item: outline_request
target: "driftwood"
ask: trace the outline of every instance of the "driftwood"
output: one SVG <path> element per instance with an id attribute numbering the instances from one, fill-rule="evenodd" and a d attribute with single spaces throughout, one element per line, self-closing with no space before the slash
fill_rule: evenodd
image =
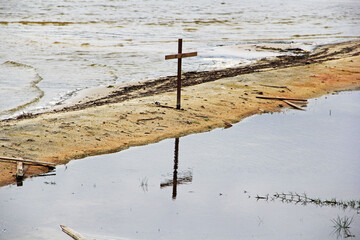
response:
<path id="1" fill-rule="evenodd" d="M 153 118 L 139 119 L 137 119 L 137 122 L 147 121 L 158 120 L 163 120 L 163 118 L 161 117 L 155 117 Z"/>
<path id="2" fill-rule="evenodd" d="M 261 96 L 256 96 L 256 98 L 265 99 L 281 100 L 291 100 L 296 101 L 307 102 L 307 100 L 305 99 L 292 98 L 284 97 L 277 97 Z"/>
<path id="3" fill-rule="evenodd" d="M 31 165 L 45 166 L 51 168 L 55 168 L 56 164 L 52 163 L 37 161 L 29 160 L 25 159 L 17 158 L 4 157 L 0 156 L 0 162 L 1 160 L 15 162 L 20 162 Z"/>
<path id="4" fill-rule="evenodd" d="M 304 109 L 297 105 L 289 101 L 285 100 L 282 101 L 289 105 L 295 108 L 296 109 L 304 111 Z"/>
<path id="5" fill-rule="evenodd" d="M 268 87 L 275 88 L 283 88 L 289 90 L 291 93 L 291 89 L 286 86 L 280 86 L 270 85 L 260 84 L 260 86 Z"/>
<path id="6" fill-rule="evenodd" d="M 88 240 L 88 239 L 84 237 L 79 233 L 68 227 L 61 225 L 60 226 L 63 232 L 70 236 L 71 237 L 76 240 Z"/>

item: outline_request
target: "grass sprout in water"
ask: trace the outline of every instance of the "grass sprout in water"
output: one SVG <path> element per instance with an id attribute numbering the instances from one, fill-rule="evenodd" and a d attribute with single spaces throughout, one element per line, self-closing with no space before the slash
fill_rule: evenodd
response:
<path id="1" fill-rule="evenodd" d="M 302 194 L 295 193 L 291 192 L 288 193 L 276 193 L 271 196 L 269 194 L 262 196 L 257 195 L 255 198 L 258 200 L 266 200 L 266 201 L 270 200 L 272 201 L 279 200 L 285 203 L 290 203 L 306 205 L 309 204 L 314 204 L 320 206 L 330 206 L 334 207 L 338 206 L 344 209 L 351 208 L 349 209 L 358 210 L 360 209 L 360 200 L 354 200 L 346 201 L 338 200 L 335 198 L 330 199 L 332 200 L 323 200 L 319 198 L 315 198 L 307 196 L 306 193 Z"/>
<path id="2" fill-rule="evenodd" d="M 337 238 L 352 238 L 356 236 L 354 235 L 352 235 L 350 231 L 350 226 L 352 223 L 354 219 L 353 217 L 350 218 L 346 216 L 342 217 L 339 216 L 335 219 L 330 220 L 333 222 L 335 230 L 335 231 L 333 232 L 337 234 Z"/>
<path id="3" fill-rule="evenodd" d="M 140 186 L 142 188 L 144 192 L 147 192 L 148 190 L 148 177 L 144 177 L 141 181 Z"/>

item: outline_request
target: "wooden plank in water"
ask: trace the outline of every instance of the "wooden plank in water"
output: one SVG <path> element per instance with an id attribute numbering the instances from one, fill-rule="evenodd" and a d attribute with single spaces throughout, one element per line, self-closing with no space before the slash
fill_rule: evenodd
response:
<path id="1" fill-rule="evenodd" d="M 284 100 L 282 101 L 293 107 L 296 109 L 304 111 L 304 109 L 297 105 L 286 100 Z"/>
<path id="2" fill-rule="evenodd" d="M 52 163 L 37 161 L 30 160 L 17 158 L 4 157 L 0 156 L 0 160 L 11 161 L 17 162 L 21 162 L 26 164 L 35 165 L 44 166 L 52 168 L 55 168 L 56 164 Z"/>
<path id="3" fill-rule="evenodd" d="M 62 225 L 60 225 L 61 228 L 63 232 L 70 236 L 71 237 L 76 240 L 89 240 L 81 235 L 81 234 L 70 228 Z"/>

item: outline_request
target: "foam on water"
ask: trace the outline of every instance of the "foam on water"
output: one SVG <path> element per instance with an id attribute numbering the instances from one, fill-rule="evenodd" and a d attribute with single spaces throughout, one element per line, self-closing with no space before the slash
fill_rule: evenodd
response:
<path id="1" fill-rule="evenodd" d="M 40 76 L 37 72 L 35 68 L 21 63 L 13 62 L 8 61 L 0 65 L 0 72 L 7 73 L 0 76 L 0 109 L 2 109 L 5 114 L 11 114 L 22 110 L 28 106 L 34 104 L 40 100 L 44 93 L 37 85 L 41 82 L 42 78 Z M 11 97 L 9 100 L 9 95 Z"/>

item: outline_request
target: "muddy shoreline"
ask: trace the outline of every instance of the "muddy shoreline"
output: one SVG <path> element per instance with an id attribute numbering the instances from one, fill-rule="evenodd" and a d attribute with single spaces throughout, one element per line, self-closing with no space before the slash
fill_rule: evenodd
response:
<path id="1" fill-rule="evenodd" d="M 175 110 L 175 77 L 166 77 L 129 86 L 115 86 L 107 93 L 71 106 L 39 114 L 24 114 L 15 119 L 0 120 L 0 156 L 17 157 L 60 164 L 65 164 L 72 159 L 119 151 L 130 147 L 159 141 L 163 139 L 205 131 L 224 126 L 224 122 L 234 123 L 250 115 L 278 111 L 284 107 L 291 107 L 281 101 L 260 99 L 255 96 L 270 96 L 300 98 L 313 98 L 336 91 L 360 89 L 360 41 L 349 42 L 322 46 L 312 52 L 294 56 L 285 56 L 262 60 L 247 66 L 207 72 L 191 72 L 183 74 L 183 110 Z M 15 182 L 16 164 L 0 161 L 0 187 Z M 46 171 L 46 168 L 30 166 L 26 173 L 26 177 Z M 284 88 L 270 87 L 270 86 L 281 86 Z"/>
<path id="2" fill-rule="evenodd" d="M 346 57 L 359 56 L 360 52 L 360 41 L 349 42 L 320 46 L 312 52 L 300 52 L 300 54 L 290 56 L 288 55 L 262 59 L 253 64 L 234 68 L 229 68 L 218 70 L 194 72 L 187 72 L 182 75 L 182 87 L 191 86 L 218 80 L 218 79 L 232 77 L 245 74 L 249 74 L 257 72 L 273 70 L 291 67 L 302 66 L 338 59 Z M 88 100 L 83 100 L 79 103 L 53 110 L 53 112 L 59 112 L 79 110 L 91 107 L 121 102 L 132 99 L 150 96 L 163 93 L 176 91 L 176 76 L 169 76 L 124 86 L 110 86 L 107 88 L 114 88 L 110 92 L 103 96 Z M 44 113 L 30 114 L 32 113 L 26 113 L 17 117 L 17 119 L 32 118 Z"/>

